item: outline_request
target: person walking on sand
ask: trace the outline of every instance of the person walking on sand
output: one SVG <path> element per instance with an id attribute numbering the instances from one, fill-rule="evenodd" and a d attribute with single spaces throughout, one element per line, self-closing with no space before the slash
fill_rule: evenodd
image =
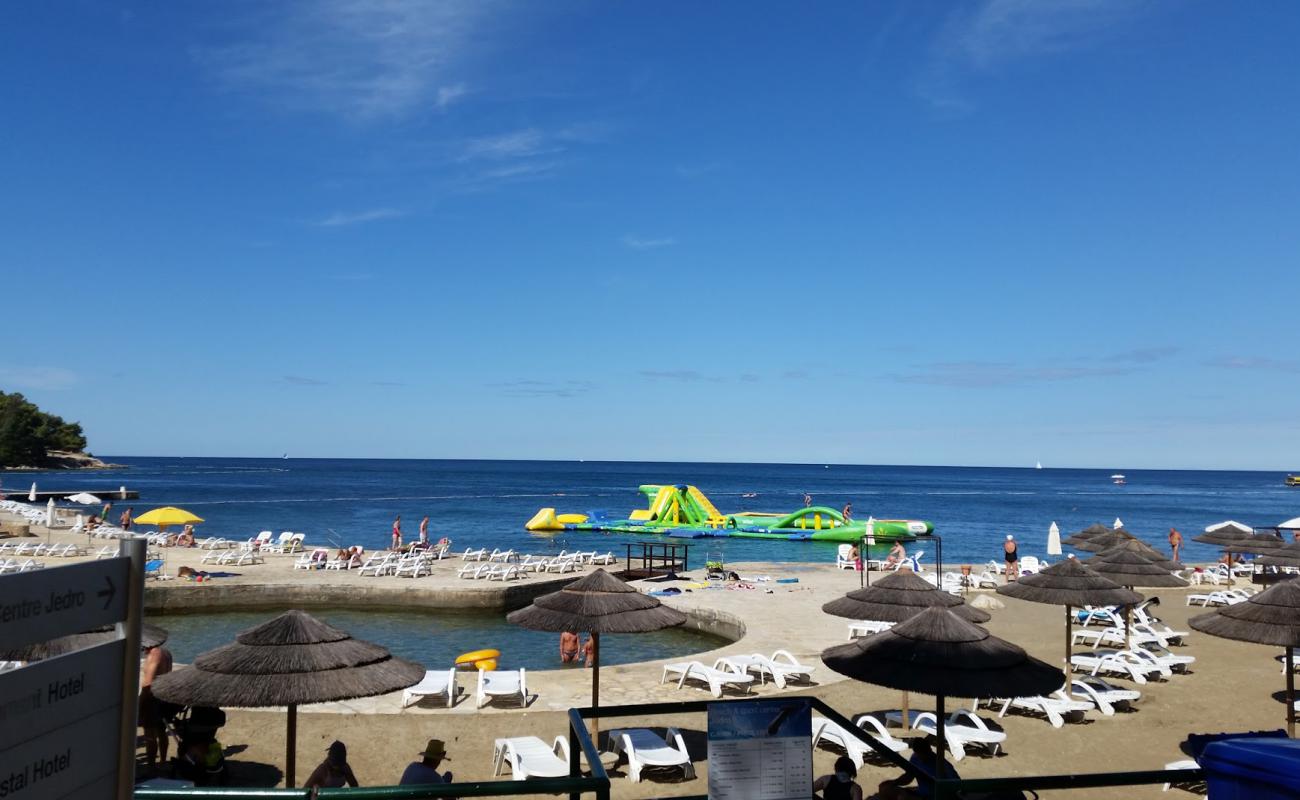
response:
<path id="1" fill-rule="evenodd" d="M 1179 555 L 1182 544 L 1182 535 L 1172 526 L 1169 530 L 1168 540 L 1172 553 L 1172 560 L 1176 562 L 1179 560 Z"/>
<path id="2" fill-rule="evenodd" d="M 1004 558 L 1006 565 L 1006 578 L 1007 582 L 1014 582 L 1019 573 L 1018 560 L 1018 550 L 1013 535 L 1007 534 L 1006 540 L 1003 544 L 1004 554 Z"/>
<path id="3" fill-rule="evenodd" d="M 401 518 L 400 513 L 395 519 L 392 528 L 391 550 L 400 550 L 402 543 Z"/>
<path id="4" fill-rule="evenodd" d="M 422 785 L 452 783 L 452 772 L 439 773 L 437 769 L 441 761 L 449 759 L 445 747 L 445 743 L 439 739 L 429 739 L 425 750 L 419 753 L 421 760 L 408 764 L 399 781 L 399 785 Z"/>
<path id="5" fill-rule="evenodd" d="M 573 663 L 578 662 L 581 648 L 578 633 L 571 631 L 563 631 L 560 637 L 560 656 L 562 663 Z"/>
<path id="6" fill-rule="evenodd" d="M 129 507 L 121 514 L 119 521 L 119 526 L 125 531 L 130 531 L 131 526 L 133 523 L 133 508 Z"/>
<path id="7" fill-rule="evenodd" d="M 340 741 L 334 741 L 327 750 L 327 757 L 321 764 L 316 767 L 304 784 L 302 788 L 341 788 L 345 786 L 358 787 L 359 784 L 347 760 L 347 749 L 345 744 Z"/>
<path id="8" fill-rule="evenodd" d="M 429 516 L 425 514 L 419 526 L 419 543 L 423 546 L 428 546 L 428 534 Z"/>
<path id="9" fill-rule="evenodd" d="M 146 649 L 140 677 L 141 688 L 138 705 L 138 724 L 144 731 L 146 763 L 151 769 L 167 761 L 169 741 L 162 708 L 159 702 L 152 694 L 152 684 L 157 677 L 170 673 L 173 666 L 172 653 L 166 648 L 160 645 Z"/>

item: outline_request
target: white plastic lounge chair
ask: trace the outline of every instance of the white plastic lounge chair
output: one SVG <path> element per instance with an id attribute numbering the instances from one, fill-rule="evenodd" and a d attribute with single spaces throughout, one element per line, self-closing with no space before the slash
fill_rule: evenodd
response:
<path id="1" fill-rule="evenodd" d="M 1121 624 L 1122 616 L 1116 607 L 1085 606 L 1076 612 L 1076 619 L 1081 625 L 1086 627 L 1094 623 L 1103 624 Z"/>
<path id="2" fill-rule="evenodd" d="M 405 558 L 398 562 L 393 569 L 393 574 L 400 577 L 406 577 L 417 578 L 423 575 L 430 575 L 432 571 L 428 563 L 421 556 L 414 556 Z"/>
<path id="3" fill-rule="evenodd" d="M 1065 696 L 1059 692 L 1049 696 L 1010 698 L 1001 698 L 987 701 L 991 707 L 1001 702 L 1001 708 L 998 712 L 999 718 L 1004 717 L 1009 710 L 1013 708 L 1022 711 L 1043 716 L 1055 728 L 1063 728 L 1067 716 L 1075 714 L 1081 717 L 1085 712 L 1094 708 L 1093 703 L 1073 699 Z"/>
<path id="4" fill-rule="evenodd" d="M 792 654 L 785 650 L 776 650 L 770 658 L 758 653 L 747 655 L 727 656 L 722 659 L 733 665 L 735 671 L 745 671 L 757 673 L 762 684 L 769 675 L 778 687 L 784 689 L 790 678 L 799 678 L 810 682 L 814 667 L 801 664 Z"/>
<path id="5" fill-rule="evenodd" d="M 1019 565 L 1022 576 L 1023 575 L 1035 574 L 1042 570 L 1042 566 L 1039 559 L 1034 556 L 1024 556 L 1020 558 Z"/>
<path id="6" fill-rule="evenodd" d="M 612 552 L 608 552 L 602 555 L 596 555 L 588 559 L 588 563 L 595 565 L 611 565 L 616 563 L 616 559 Z"/>
<path id="7" fill-rule="evenodd" d="M 1144 644 L 1143 646 L 1134 648 L 1133 652 L 1141 658 L 1148 658 L 1161 665 L 1177 672 L 1185 672 L 1187 667 L 1196 661 L 1195 656 L 1174 654 L 1167 649 L 1155 644 Z"/>
<path id="8" fill-rule="evenodd" d="M 574 557 L 570 556 L 556 556 L 551 559 L 545 570 L 547 572 L 553 572 L 562 574 L 568 572 L 573 572 L 577 571 L 580 565 Z"/>
<path id="9" fill-rule="evenodd" d="M 628 760 L 628 777 L 633 782 L 640 782 L 643 770 L 647 768 L 682 768 L 686 781 L 695 777 L 693 765 L 682 736 L 674 727 L 666 730 L 667 741 L 649 729 L 614 729 L 609 735 L 615 753 L 626 753 Z"/>
<path id="10" fill-rule="evenodd" d="M 461 557 L 466 561 L 478 561 L 485 560 L 488 554 L 486 548 L 482 548 L 474 549 L 470 548 L 465 550 Z"/>
<path id="11" fill-rule="evenodd" d="M 1076 699 L 1090 702 L 1105 716 L 1113 716 L 1117 707 L 1125 709 L 1140 700 L 1142 694 L 1136 690 L 1116 688 L 1099 677 L 1084 677 L 1070 681 L 1070 696 Z"/>
<path id="12" fill-rule="evenodd" d="M 1095 676 L 1100 672 L 1128 677 L 1138 684 L 1148 683 L 1148 676 L 1164 675 L 1165 669 L 1149 661 L 1142 662 L 1124 651 L 1099 650 L 1074 654 L 1071 659 L 1071 668 L 1077 671 L 1083 671 Z"/>
<path id="13" fill-rule="evenodd" d="M 485 575 L 488 580 L 500 580 L 504 582 L 511 580 L 523 578 L 528 576 L 528 570 L 522 569 L 517 565 L 498 565 L 489 569 Z"/>
<path id="14" fill-rule="evenodd" d="M 468 563 L 461 567 L 457 573 L 457 578 L 468 579 L 477 579 L 486 577 L 496 566 L 486 563 L 477 564 L 475 563 Z"/>
<path id="15" fill-rule="evenodd" d="M 1204 607 L 1213 606 L 1223 606 L 1230 605 L 1232 601 L 1227 593 L 1222 591 L 1214 591 L 1207 593 L 1188 593 L 1185 598 L 1187 606 L 1199 605 Z"/>
<path id="16" fill-rule="evenodd" d="M 985 721 L 969 710 L 962 709 L 955 712 L 948 717 L 945 724 L 945 739 L 949 750 L 955 760 L 962 760 L 970 747 L 979 746 L 988 749 L 991 755 L 996 755 L 1006 738 L 1005 732 L 990 729 Z M 915 719 L 912 726 L 914 730 L 937 736 L 936 718 L 933 712 L 921 712 Z"/>
<path id="17" fill-rule="evenodd" d="M 1127 644 L 1134 647 L 1145 644 L 1160 644 L 1165 641 L 1157 635 L 1141 631 L 1134 628 L 1127 638 L 1123 626 L 1110 626 L 1073 630 L 1072 635 L 1072 643 L 1077 644 L 1084 644 L 1095 648 L 1104 647 L 1113 647 L 1124 648 Z"/>
<path id="18" fill-rule="evenodd" d="M 479 670 L 478 675 L 478 683 L 476 691 L 476 707 L 481 708 L 488 704 L 493 698 L 503 697 L 510 698 L 517 698 L 521 707 L 525 707 L 527 703 L 527 694 L 525 669 L 522 668 L 516 671 L 488 670 Z"/>
<path id="19" fill-rule="evenodd" d="M 520 737 L 497 739 L 494 744 L 494 775 L 500 775 L 504 765 L 509 763 L 513 780 L 525 780 L 531 777 L 563 777 L 569 775 L 569 752 L 567 738 L 558 735 L 549 748 L 544 741 L 534 736 Z"/>
<path id="20" fill-rule="evenodd" d="M 403 690 L 402 708 L 405 708 L 427 697 L 445 695 L 447 699 L 447 708 L 453 707 L 458 690 L 456 669 L 438 671 L 426 671 L 424 678 L 416 685 Z"/>
<path id="21" fill-rule="evenodd" d="M 371 555 L 359 570 L 359 575 L 364 576 L 368 573 L 375 576 L 385 575 L 394 568 L 395 564 L 394 556 L 390 553 Z"/>
<path id="22" fill-rule="evenodd" d="M 853 544 L 840 544 L 837 550 L 837 555 L 835 564 L 837 569 L 856 569 L 857 565 L 856 559 L 850 557 L 853 549 Z"/>
<path id="23" fill-rule="evenodd" d="M 857 767 L 863 767 L 867 756 L 879 754 L 872 747 L 851 732 L 847 731 L 841 726 L 815 714 L 812 718 L 812 746 L 815 750 L 819 742 L 826 742 L 839 746 L 854 762 Z M 864 732 L 896 753 L 901 752 L 907 748 L 907 744 L 891 735 L 876 717 L 864 714 L 854 720 L 855 724 Z"/>
<path id="24" fill-rule="evenodd" d="M 488 561 L 503 562 L 507 562 L 515 558 L 515 551 L 512 549 L 501 550 L 496 548 L 495 547 L 487 559 Z"/>
<path id="25" fill-rule="evenodd" d="M 724 686 L 731 685 L 747 694 L 755 677 L 738 668 L 720 669 L 719 665 L 727 666 L 721 658 L 712 669 L 699 661 L 679 662 L 664 664 L 660 684 L 667 682 L 669 675 L 678 676 L 678 689 L 682 688 L 688 679 L 706 683 L 713 697 L 722 698 Z"/>
<path id="26" fill-rule="evenodd" d="M 895 623 L 870 620 L 852 622 L 848 624 L 849 636 L 849 640 L 867 636 L 887 630 L 893 627 Z"/>

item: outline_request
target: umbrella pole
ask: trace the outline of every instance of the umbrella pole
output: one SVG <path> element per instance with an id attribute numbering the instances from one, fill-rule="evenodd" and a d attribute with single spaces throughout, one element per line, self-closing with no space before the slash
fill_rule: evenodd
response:
<path id="1" fill-rule="evenodd" d="M 296 756 L 297 708 L 296 704 L 289 704 L 288 709 L 286 744 L 286 788 L 296 788 L 295 761 Z"/>
<path id="2" fill-rule="evenodd" d="M 942 779 L 943 775 L 944 753 L 946 744 L 945 737 L 945 719 L 944 696 L 941 694 L 936 696 L 936 723 L 937 739 L 935 780 Z"/>
<path id="3" fill-rule="evenodd" d="M 591 635 L 592 639 L 592 662 L 593 674 L 592 705 L 594 709 L 599 709 L 599 693 L 600 645 L 599 633 L 594 631 Z M 599 717 L 592 717 L 593 743 L 599 746 Z"/>
<path id="4" fill-rule="evenodd" d="M 1071 606 L 1067 604 L 1065 607 L 1065 650 L 1066 654 L 1065 663 L 1065 670 L 1067 677 L 1067 695 L 1069 694 L 1068 687 L 1072 661 L 1072 636 L 1071 613 Z"/>
<path id="5" fill-rule="evenodd" d="M 909 693 L 903 690 L 902 695 L 901 711 L 902 725 L 904 732 L 910 728 L 909 715 Z"/>
<path id="6" fill-rule="evenodd" d="M 1285 651 L 1286 693 L 1286 712 L 1288 736 L 1295 739 L 1295 702 L 1294 679 L 1294 667 L 1292 663 L 1294 647 L 1287 647 Z"/>

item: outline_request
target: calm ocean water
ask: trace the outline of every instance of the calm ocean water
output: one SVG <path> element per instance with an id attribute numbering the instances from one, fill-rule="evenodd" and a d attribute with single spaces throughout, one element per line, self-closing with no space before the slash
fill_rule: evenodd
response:
<path id="1" fill-rule="evenodd" d="M 625 541 L 687 541 L 630 535 L 579 533 L 544 536 L 527 533 L 522 526 L 540 506 L 554 506 L 561 511 L 614 510 L 625 513 L 641 504 L 640 483 L 694 483 L 725 513 L 738 510 L 791 511 L 808 491 L 817 503 L 838 507 L 851 500 L 856 517 L 929 519 L 943 538 L 945 562 L 980 562 L 998 556 L 1004 534 L 1013 533 L 1022 541 L 1021 554 L 1044 555 L 1048 525 L 1056 520 L 1064 535 L 1097 521 L 1109 524 L 1118 516 L 1135 533 L 1163 549 L 1170 525 L 1192 535 L 1212 523 L 1230 519 L 1266 526 L 1300 515 L 1300 490 L 1284 487 L 1280 473 L 1124 470 L 1128 485 L 1111 485 L 1110 470 L 664 463 L 309 459 L 109 458 L 130 468 L 102 473 L 28 473 L 3 475 L 5 487 L 27 487 L 34 479 L 42 488 L 95 490 L 123 485 L 141 491 L 136 513 L 164 504 L 184 507 L 207 519 L 200 533 L 245 538 L 262 529 L 306 531 L 309 544 L 364 544 L 368 549 L 386 546 L 393 516 L 401 513 L 408 538 L 415 533 L 421 516 L 430 515 L 432 537 L 450 536 L 457 546 L 497 546 L 538 553 L 577 548 L 622 551 Z M 822 561 L 834 558 L 835 544 L 733 539 L 692 540 L 692 564 L 701 564 L 707 554 L 720 553 L 729 561 Z M 1189 543 L 1184 557 L 1207 561 L 1217 554 L 1210 547 Z"/>

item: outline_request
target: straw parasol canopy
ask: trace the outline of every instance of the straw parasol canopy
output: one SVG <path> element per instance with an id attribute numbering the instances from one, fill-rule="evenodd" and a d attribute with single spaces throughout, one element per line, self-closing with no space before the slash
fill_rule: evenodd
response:
<path id="1" fill-rule="evenodd" d="M 109 626 L 77 634 L 70 635 L 9 650 L 0 650 L 0 660 L 32 662 L 56 657 L 71 652 L 113 641 L 117 636 L 113 627 Z M 145 622 L 142 626 L 141 648 L 146 649 L 159 646 L 168 639 L 168 630 Z"/>
<path id="2" fill-rule="evenodd" d="M 1099 523 L 1095 523 L 1073 534 L 1063 542 L 1067 545 L 1077 547 L 1094 537 L 1104 535 L 1114 534 L 1117 530 Z"/>
<path id="3" fill-rule="evenodd" d="M 1121 553 L 1129 553 L 1138 555 L 1165 571 L 1171 572 L 1184 569 L 1185 565 L 1180 562 L 1172 560 L 1150 545 L 1137 539 L 1132 539 L 1109 547 L 1096 554 L 1104 560 L 1111 559 Z"/>
<path id="4" fill-rule="evenodd" d="M 1084 561 L 1088 568 L 1119 585 L 1131 588 L 1138 587 L 1166 588 L 1187 586 L 1188 582 L 1173 575 L 1163 564 L 1177 564 L 1166 560 L 1155 561 L 1129 548 L 1113 548 Z"/>
<path id="5" fill-rule="evenodd" d="M 1205 527 L 1205 532 L 1193 538 L 1194 541 L 1223 547 L 1234 544 L 1243 538 L 1252 535 L 1253 531 L 1252 527 L 1230 520 Z"/>
<path id="6" fill-rule="evenodd" d="M 1259 559 L 1260 564 L 1277 567 L 1300 567 L 1300 543 L 1292 543 L 1273 549 Z"/>
<path id="7" fill-rule="evenodd" d="M 534 631 L 590 633 L 592 642 L 593 678 L 592 705 L 599 708 L 599 638 L 601 633 L 644 633 L 682 625 L 688 619 L 683 613 L 663 605 L 658 599 L 644 594 L 603 569 L 597 570 L 567 585 L 558 591 L 536 598 L 531 605 L 510 613 L 506 620 Z"/>
<path id="8" fill-rule="evenodd" d="M 877 581 L 871 585 L 849 593 L 843 597 L 824 604 L 821 609 L 827 614 L 852 619 L 899 623 L 909 619 L 927 608 L 937 606 L 947 608 L 969 622 L 980 623 L 988 621 L 991 617 L 986 612 L 969 606 L 960 598 L 939 590 L 933 585 L 909 570 L 899 570 Z"/>
<path id="9" fill-rule="evenodd" d="M 424 677 L 425 671 L 421 665 L 391 656 L 387 648 L 354 639 L 348 634 L 299 610 L 291 610 L 236 636 L 236 641 L 199 655 L 193 665 L 155 679 L 152 690 L 157 698 L 184 706 L 288 707 L 286 786 L 295 786 L 296 710 L 299 704 L 327 702 L 378 695 L 413 686 Z"/>
<path id="10" fill-rule="evenodd" d="M 1285 648 L 1286 700 L 1288 735 L 1295 737 L 1295 698 L 1293 661 L 1294 649 L 1300 646 L 1300 581 L 1290 579 L 1278 583 L 1244 602 L 1226 606 L 1190 619 L 1189 623 L 1193 629 L 1218 637 Z"/>
<path id="11" fill-rule="evenodd" d="M 1072 636 L 1071 607 L 1090 605 L 1117 605 L 1126 606 L 1141 602 L 1143 596 L 1114 582 L 1091 570 L 1072 557 L 1037 572 L 996 588 L 997 593 L 1027 601 L 1065 607 L 1065 636 L 1066 650 L 1065 663 L 1068 669 L 1071 662 Z"/>
<path id="12" fill-rule="evenodd" d="M 1020 647 L 994 636 L 983 628 L 959 617 L 947 608 L 935 606 L 926 609 L 889 630 L 823 650 L 822 660 L 831 670 L 859 681 L 894 689 L 935 695 L 939 762 L 943 760 L 945 718 L 943 704 L 945 696 L 980 698 L 987 697 L 1015 697 L 1045 695 L 1060 688 L 1066 680 L 1060 669 L 1031 657 Z"/>
<path id="13" fill-rule="evenodd" d="M 1271 532 L 1258 532 L 1242 538 L 1233 546 L 1233 552 L 1246 553 L 1260 555 L 1269 555 L 1284 547 L 1286 543 L 1279 534 Z"/>
<path id="14" fill-rule="evenodd" d="M 1075 545 L 1079 549 L 1087 551 L 1098 552 L 1133 541 L 1138 541 L 1135 536 L 1122 529 L 1117 529 L 1088 537 Z"/>

